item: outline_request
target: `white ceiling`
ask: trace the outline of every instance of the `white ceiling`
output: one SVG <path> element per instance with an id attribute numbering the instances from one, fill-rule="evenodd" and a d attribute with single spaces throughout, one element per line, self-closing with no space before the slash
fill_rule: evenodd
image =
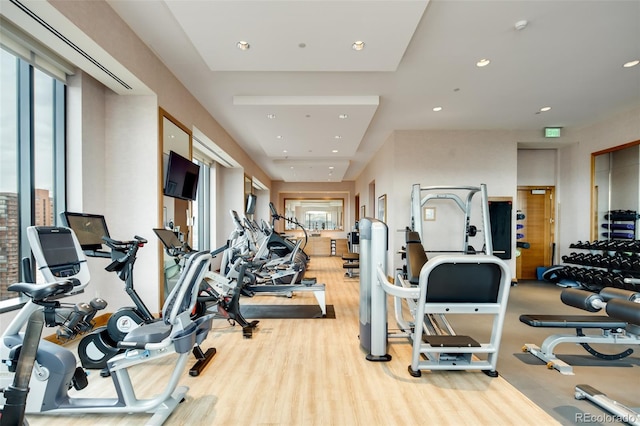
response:
<path id="1" fill-rule="evenodd" d="M 623 63 L 640 58 L 640 0 L 554 1 L 356 0 L 331 1 L 313 0 L 272 1 L 212 0 L 106 0 L 272 179 L 290 181 L 335 181 L 355 179 L 393 130 L 440 129 L 516 129 L 541 131 L 545 126 L 578 127 L 640 105 L 640 66 L 623 68 Z M 355 40 L 365 41 L 365 49 L 357 52 L 350 47 Z M 250 43 L 249 50 L 239 50 L 235 44 L 241 40 Z M 492 62 L 481 69 L 475 63 L 485 57 Z M 518 31 L 514 23 L 526 19 L 527 27 Z M 539 112 L 543 106 L 552 106 L 551 111 Z"/>

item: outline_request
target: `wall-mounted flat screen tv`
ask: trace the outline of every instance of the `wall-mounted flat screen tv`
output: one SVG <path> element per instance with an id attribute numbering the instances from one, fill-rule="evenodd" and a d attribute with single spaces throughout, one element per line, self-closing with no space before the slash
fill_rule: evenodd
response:
<path id="1" fill-rule="evenodd" d="M 246 214 L 255 214 L 257 200 L 257 196 L 253 194 L 248 194 L 247 197 L 246 204 L 246 208 L 245 210 Z"/>
<path id="2" fill-rule="evenodd" d="M 167 196 L 188 200 L 195 200 L 197 193 L 197 189 L 200 166 L 194 163 L 188 159 L 170 150 L 167 166 L 167 169 L 163 193 Z"/>

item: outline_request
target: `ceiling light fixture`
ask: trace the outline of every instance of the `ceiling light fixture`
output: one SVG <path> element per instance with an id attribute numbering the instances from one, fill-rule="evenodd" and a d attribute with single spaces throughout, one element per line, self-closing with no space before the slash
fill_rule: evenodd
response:
<path id="1" fill-rule="evenodd" d="M 339 119 L 347 119 L 348 117 L 348 115 L 346 114 L 341 114 L 337 117 L 339 117 Z"/>
<path id="2" fill-rule="evenodd" d="M 360 51 L 364 49 L 365 45 L 366 44 L 362 41 L 355 41 L 352 45 L 352 49 L 358 51 Z"/>
<path id="3" fill-rule="evenodd" d="M 332 153 L 338 153 L 338 150 L 332 150 Z"/>
<path id="4" fill-rule="evenodd" d="M 332 170 L 334 169 L 334 166 L 329 166 L 329 169 Z"/>
<path id="5" fill-rule="evenodd" d="M 631 61 L 624 64 L 623 67 L 628 68 L 634 67 L 635 66 L 639 64 L 640 64 L 640 60 L 633 60 L 635 61 Z"/>
<path id="6" fill-rule="evenodd" d="M 276 117 L 276 115 L 274 114 L 267 114 L 267 118 L 270 119 L 275 119 Z"/>
<path id="7" fill-rule="evenodd" d="M 335 134 L 334 139 L 342 139 L 342 136 L 338 135 L 336 135 Z"/>
<path id="8" fill-rule="evenodd" d="M 540 112 L 546 112 L 552 109 L 550 106 L 547 106 L 540 108 Z"/>
<path id="9" fill-rule="evenodd" d="M 287 153 L 288 152 L 285 148 L 285 150 L 283 150 L 283 153 Z"/>
<path id="10" fill-rule="evenodd" d="M 237 48 L 244 51 L 248 50 L 250 48 L 250 44 L 248 42 L 244 41 L 238 41 L 236 45 Z"/>
<path id="11" fill-rule="evenodd" d="M 436 106 L 438 107 L 434 107 L 433 110 L 434 112 L 438 112 L 442 110 L 443 108 L 440 106 Z"/>
<path id="12" fill-rule="evenodd" d="M 490 64 L 491 61 L 488 59 L 480 59 L 476 64 L 477 67 L 484 67 Z"/>
<path id="13" fill-rule="evenodd" d="M 278 135 L 277 134 L 276 139 L 283 139 L 283 136 L 282 135 Z"/>

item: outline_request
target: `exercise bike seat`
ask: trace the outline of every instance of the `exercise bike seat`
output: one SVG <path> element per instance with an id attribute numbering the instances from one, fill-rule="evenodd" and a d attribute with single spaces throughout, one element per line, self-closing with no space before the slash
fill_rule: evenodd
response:
<path id="1" fill-rule="evenodd" d="M 118 347 L 124 349 L 144 349 L 149 344 L 155 344 L 160 343 L 169 337 L 172 330 L 172 326 L 158 319 L 157 321 L 139 326 L 126 334 L 122 341 L 118 342 Z"/>
<path id="2" fill-rule="evenodd" d="M 14 291 L 26 294 L 29 297 L 35 302 L 45 300 L 46 298 L 67 293 L 71 291 L 74 286 L 74 282 L 70 280 L 62 280 L 54 282 L 42 284 L 30 283 L 15 283 L 8 286 L 7 290 Z"/>

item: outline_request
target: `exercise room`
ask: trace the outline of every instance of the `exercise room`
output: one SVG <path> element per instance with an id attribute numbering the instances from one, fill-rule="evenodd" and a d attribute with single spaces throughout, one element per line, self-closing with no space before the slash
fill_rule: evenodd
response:
<path id="1" fill-rule="evenodd" d="M 640 425 L 640 236 L 636 231 L 640 217 L 640 0 L 538 1 L 363 0 L 353 1 L 0 0 L 0 390 L 0 425 L 396 425 L 421 424 Z"/>

